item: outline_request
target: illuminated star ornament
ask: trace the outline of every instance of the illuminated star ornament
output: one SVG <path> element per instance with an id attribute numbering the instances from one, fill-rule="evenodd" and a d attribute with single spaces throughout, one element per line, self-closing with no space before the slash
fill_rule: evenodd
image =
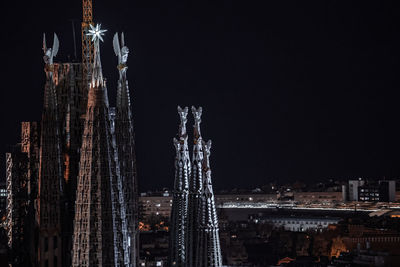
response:
<path id="1" fill-rule="evenodd" d="M 102 37 L 107 30 L 102 30 L 101 28 L 101 24 L 97 24 L 94 28 L 94 26 L 90 24 L 89 34 L 88 32 L 87 34 L 88 36 L 92 36 L 92 41 L 94 42 L 98 40 L 104 41 Z"/>

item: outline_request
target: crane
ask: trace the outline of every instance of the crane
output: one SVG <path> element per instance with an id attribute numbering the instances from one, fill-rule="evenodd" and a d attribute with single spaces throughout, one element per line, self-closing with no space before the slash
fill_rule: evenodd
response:
<path id="1" fill-rule="evenodd" d="M 89 25 L 93 24 L 93 17 L 92 0 L 83 0 L 83 8 L 82 33 L 82 69 L 83 73 L 82 80 L 86 83 L 86 87 L 90 80 L 91 68 L 93 61 L 94 49 L 94 45 L 90 38 L 87 34 L 90 27 Z"/>

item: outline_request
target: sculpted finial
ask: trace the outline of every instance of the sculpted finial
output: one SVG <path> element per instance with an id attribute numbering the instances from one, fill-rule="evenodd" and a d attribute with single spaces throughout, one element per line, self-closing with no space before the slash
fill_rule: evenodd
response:
<path id="1" fill-rule="evenodd" d="M 57 36 L 54 32 L 53 46 L 51 48 L 47 48 L 45 32 L 43 35 L 43 50 L 44 54 L 43 58 L 46 65 L 50 67 L 51 66 L 53 65 L 53 58 L 57 55 L 59 48 L 59 41 Z"/>
<path id="2" fill-rule="evenodd" d="M 179 105 L 177 109 L 180 117 L 180 126 L 179 137 L 185 137 L 186 135 L 186 125 L 187 121 L 188 107 L 185 107 L 183 110 Z"/>
<path id="3" fill-rule="evenodd" d="M 211 153 L 211 149 L 212 141 L 210 140 L 209 139 L 207 143 L 204 142 L 205 152 L 206 156 L 209 157 Z"/>
<path id="4" fill-rule="evenodd" d="M 121 44 L 123 48 L 125 46 L 124 33 L 123 31 L 121 34 Z"/>
<path id="5" fill-rule="evenodd" d="M 118 64 L 117 68 L 119 69 L 120 73 L 120 75 L 126 74 L 128 56 L 129 54 L 129 49 L 125 44 L 124 37 L 124 33 L 121 34 L 121 45 L 120 45 L 118 33 L 115 33 L 114 37 L 113 38 L 113 45 L 114 51 L 116 55 L 118 58 Z"/>
<path id="6" fill-rule="evenodd" d="M 192 112 L 194 119 L 195 122 L 194 127 L 194 142 L 197 143 L 197 141 L 201 136 L 200 126 L 201 120 L 202 111 L 202 107 L 199 107 L 197 110 L 193 105 L 192 107 Z"/>
<path id="7" fill-rule="evenodd" d="M 204 155 L 203 164 L 203 168 L 206 170 L 204 171 L 210 170 L 210 166 L 209 159 L 211 153 L 211 149 L 212 141 L 210 140 L 206 143 L 205 141 L 201 142 L 203 143 L 203 151 Z"/>
<path id="8" fill-rule="evenodd" d="M 96 26 L 94 26 L 90 24 L 90 28 L 88 33 L 85 35 L 93 37 L 92 38 L 92 42 L 94 42 L 94 58 L 93 69 L 91 86 L 95 87 L 100 85 L 104 86 L 105 80 L 103 77 L 101 64 L 100 53 L 100 41 L 104 41 L 102 37 L 107 30 L 102 30 L 101 28 L 101 24 L 96 24 Z"/>
<path id="9" fill-rule="evenodd" d="M 210 139 L 207 143 L 203 141 L 203 151 L 204 155 L 203 162 L 203 175 L 205 176 L 203 181 L 204 185 L 205 193 L 207 194 L 211 192 L 212 194 L 212 192 L 211 171 L 209 158 L 211 153 L 211 145 L 212 143 Z"/>
<path id="10" fill-rule="evenodd" d="M 180 150 L 180 142 L 175 138 L 173 138 L 173 142 L 177 152 L 177 156 L 178 154 L 178 153 Z"/>

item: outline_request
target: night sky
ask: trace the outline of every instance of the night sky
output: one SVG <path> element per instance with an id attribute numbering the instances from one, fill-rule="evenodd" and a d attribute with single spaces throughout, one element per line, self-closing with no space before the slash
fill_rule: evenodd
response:
<path id="1" fill-rule="evenodd" d="M 115 31 L 124 31 L 130 51 L 128 77 L 130 85 L 134 116 L 140 189 L 145 190 L 173 186 L 175 150 L 171 139 L 177 134 L 179 121 L 176 106 L 203 106 L 202 136 L 213 141 L 211 159 L 213 184 L 217 189 L 239 187 L 251 188 L 277 180 L 310 182 L 330 178 L 399 178 L 400 164 L 399 89 L 400 9 L 395 1 L 310 1 L 305 2 L 279 1 L 199 1 L 195 4 L 188 1 L 94 1 L 94 21 L 109 29 L 101 46 L 103 72 L 107 79 L 110 102 L 114 105 L 117 79 L 117 61 L 112 48 L 112 37 Z M 81 1 L 8 1 L 4 3 L 1 45 L 1 158 L 1 180 L 5 177 L 5 153 L 7 145 L 19 142 L 20 121 L 37 121 L 41 118 L 45 74 L 41 48 L 43 31 L 47 33 L 49 44 L 52 32 L 56 32 L 60 40 L 60 51 L 55 61 L 65 61 L 74 59 L 71 19 L 75 19 L 78 54 L 80 60 L 80 39 Z M 192 132 L 193 119 L 190 115 L 187 128 Z"/>

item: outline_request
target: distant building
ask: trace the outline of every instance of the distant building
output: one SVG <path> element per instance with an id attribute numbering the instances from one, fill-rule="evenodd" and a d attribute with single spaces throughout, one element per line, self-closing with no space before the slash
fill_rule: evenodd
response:
<path id="1" fill-rule="evenodd" d="M 172 196 L 167 190 L 162 192 L 148 193 L 141 193 L 139 199 L 140 219 L 144 219 L 151 215 L 158 215 L 168 217 L 170 216 L 172 204 Z M 220 207 L 221 205 L 235 203 L 272 203 L 277 201 L 277 194 L 221 194 L 219 195 L 215 195 L 215 201 L 217 206 Z M 325 194 L 323 198 L 325 199 Z"/>
<path id="2" fill-rule="evenodd" d="M 357 180 L 349 180 L 348 195 L 348 200 L 351 201 L 358 201 L 359 197 L 358 193 L 358 189 L 359 187 L 364 185 L 365 183 L 365 181 L 360 178 Z"/>
<path id="3" fill-rule="evenodd" d="M 277 194 L 218 194 L 214 196 L 217 208 L 239 208 L 244 206 L 253 207 L 267 205 L 276 206 L 278 202 Z M 151 215 L 158 215 L 166 217 L 170 216 L 172 201 L 172 196 L 167 190 L 162 192 L 144 193 L 140 193 L 139 201 L 140 219 L 142 220 Z M 293 200 L 298 204 L 313 204 L 332 205 L 343 201 L 342 192 L 293 192 Z"/>
<path id="4" fill-rule="evenodd" d="M 281 216 L 270 216 L 266 217 L 259 218 L 255 217 L 254 216 L 253 221 L 257 223 L 268 223 L 272 225 L 276 228 L 283 228 L 288 231 L 304 232 L 310 230 L 321 230 L 327 228 L 332 224 L 337 224 L 342 219 L 338 218 L 316 217 L 311 217 L 307 216 L 303 217 Z"/>
<path id="5" fill-rule="evenodd" d="M 387 202 L 392 202 L 396 201 L 396 182 L 393 180 L 381 180 L 380 182 L 379 180 L 380 197 L 380 201 Z"/>
<path id="6" fill-rule="evenodd" d="M 358 187 L 358 194 L 359 196 L 358 201 L 375 202 L 394 202 L 395 200 L 395 181 L 387 181 L 383 180 L 385 181 L 380 181 L 377 183 L 367 183 L 363 186 Z"/>
<path id="7" fill-rule="evenodd" d="M 139 198 L 139 202 L 140 218 L 143 219 L 151 215 L 158 215 L 169 218 L 170 216 L 172 204 L 172 196 L 142 196 L 140 197 Z"/>
<path id="8" fill-rule="evenodd" d="M 342 186 L 343 201 L 351 201 L 374 202 L 394 202 L 396 199 L 396 185 L 394 180 L 381 180 L 377 182 L 369 182 L 365 181 L 360 178 L 359 180 L 349 180 L 349 186 Z"/>
<path id="9" fill-rule="evenodd" d="M 276 202 L 277 200 L 277 195 L 276 193 L 274 194 L 216 194 L 216 202 L 217 206 L 219 206 L 226 203 L 235 203 L 239 202 L 243 203 L 250 202 Z"/>
<path id="10" fill-rule="evenodd" d="M 293 193 L 294 199 L 294 201 L 302 203 L 314 203 L 327 204 L 331 204 L 335 202 L 339 202 L 343 201 L 343 197 L 341 192 L 295 192 Z"/>
<path id="11" fill-rule="evenodd" d="M 168 255 L 168 251 L 169 233 L 167 232 L 161 232 L 146 232 L 140 234 L 140 260 L 138 266 L 166 266 L 167 262 Z"/>

